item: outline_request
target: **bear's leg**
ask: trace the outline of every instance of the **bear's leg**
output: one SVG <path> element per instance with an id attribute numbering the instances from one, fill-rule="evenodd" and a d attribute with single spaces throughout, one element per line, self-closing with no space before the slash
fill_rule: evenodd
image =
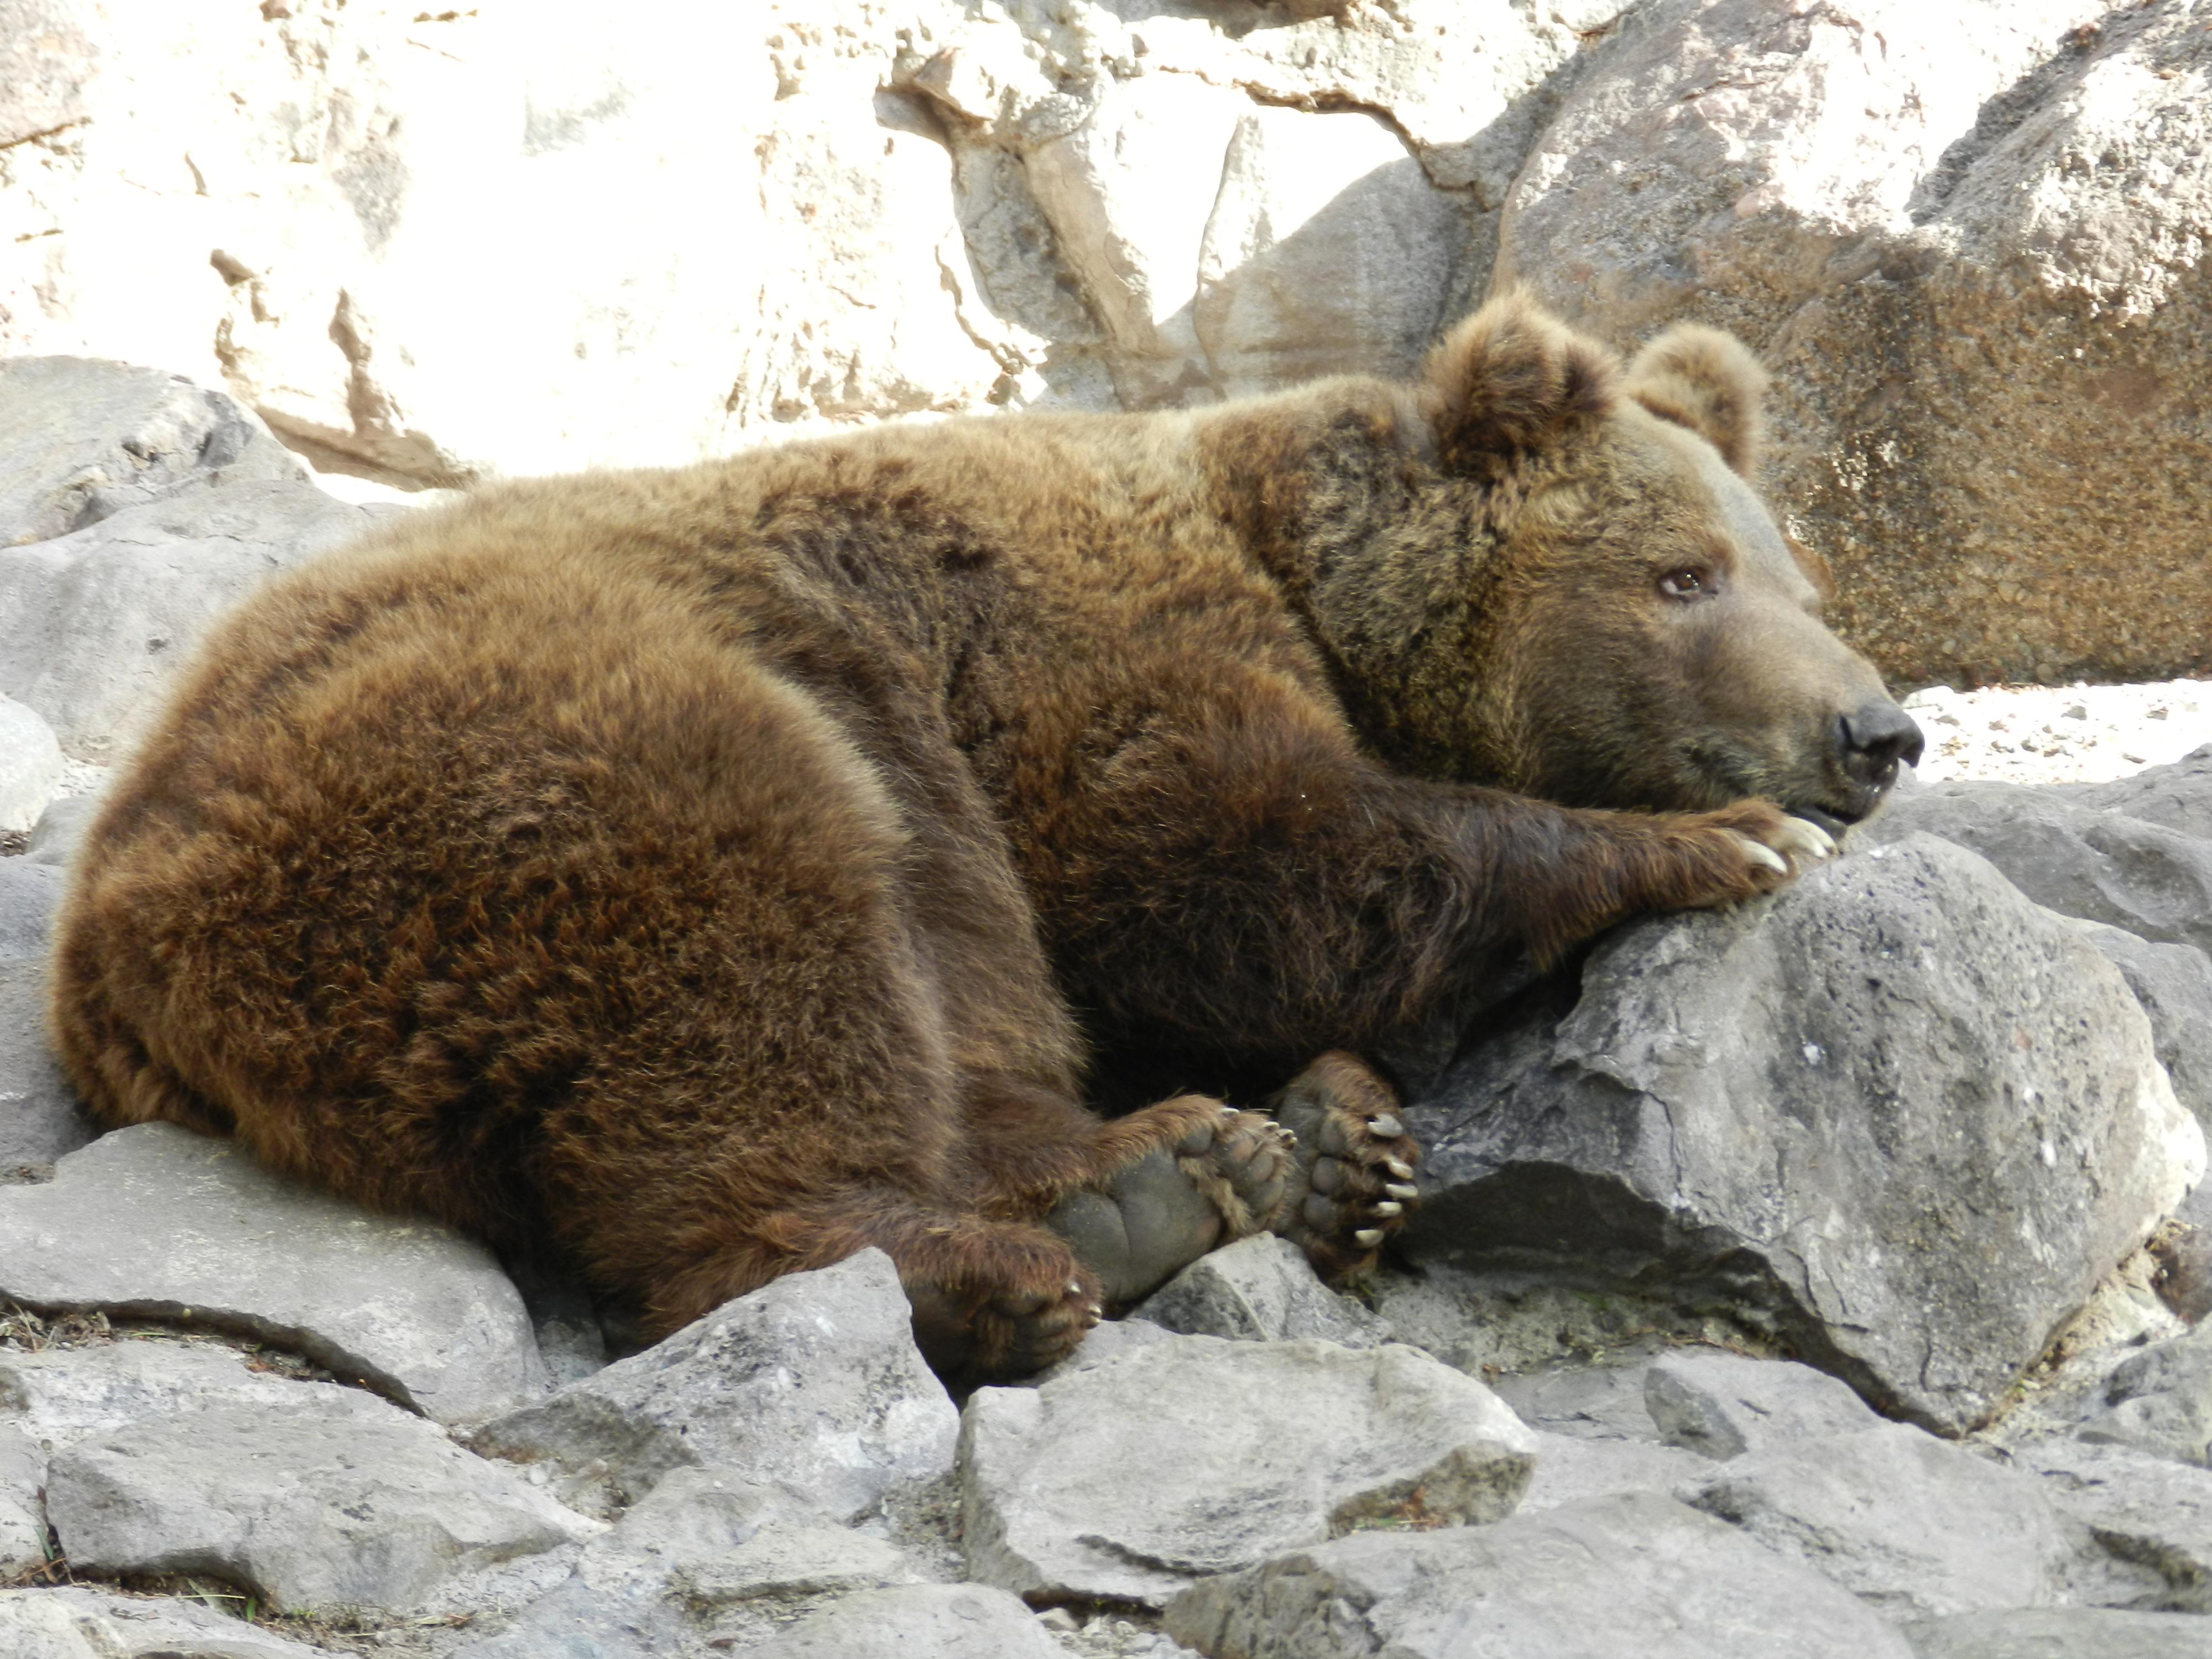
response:
<path id="1" fill-rule="evenodd" d="M 1270 1103 L 1276 1119 L 1296 1137 L 1298 1177 L 1277 1231 L 1302 1246 L 1318 1271 L 1331 1279 L 1354 1276 L 1371 1267 L 1382 1243 L 1400 1229 L 1419 1200 L 1413 1174 L 1419 1149 L 1402 1128 L 1395 1091 L 1365 1064 L 1340 1050 L 1319 1056 Z"/>

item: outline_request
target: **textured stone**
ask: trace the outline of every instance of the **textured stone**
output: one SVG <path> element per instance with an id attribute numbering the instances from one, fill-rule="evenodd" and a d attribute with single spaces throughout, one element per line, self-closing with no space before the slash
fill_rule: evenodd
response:
<path id="1" fill-rule="evenodd" d="M 2056 792 L 2077 805 L 2097 810 L 2113 811 L 2200 839 L 2212 841 L 2212 745 L 2208 744 L 2171 764 L 2149 768 L 2110 781 L 2061 787 Z"/>
<path id="2" fill-rule="evenodd" d="M 23 856 L 33 864 L 65 867 L 101 805 L 99 793 L 59 796 L 45 809 L 31 832 Z"/>
<path id="3" fill-rule="evenodd" d="M 1647 1404 L 1648 1363 L 1613 1365 L 1571 1366 L 1499 1377 L 1494 1391 L 1530 1426 L 1576 1438 L 1658 1441 L 1659 1432 Z"/>
<path id="4" fill-rule="evenodd" d="M 2085 921 L 2084 934 L 2118 969 L 2151 1024 L 2155 1054 L 2166 1067 L 2178 1099 L 2197 1115 L 2201 1124 L 2212 1125 L 2212 958 L 2198 945 L 2154 943 L 2118 927 Z"/>
<path id="5" fill-rule="evenodd" d="M 2055 1601 L 2070 1554 L 2070 1542 L 2036 1481 L 1960 1450 L 1911 1425 L 1893 1424 L 1742 1455 L 1681 1488 L 1678 1495 L 1695 1507 L 1729 1522 L 1771 1550 L 1802 1560 L 1893 1619 L 1929 1618 Z"/>
<path id="6" fill-rule="evenodd" d="M 352 1606 L 392 1610 L 413 1608 L 453 1576 L 584 1537 L 597 1528 L 505 1470 L 455 1447 L 435 1426 L 361 1392 L 324 1386 L 317 1391 L 318 1409 L 271 1413 L 254 1407 L 220 1405 L 90 1437 L 55 1456 L 47 1473 L 48 1513 L 65 1552 L 78 1571 L 118 1573 L 203 1572 L 245 1585 L 284 1610 Z"/>
<path id="7" fill-rule="evenodd" d="M 769 1523 L 738 1546 L 685 1571 L 681 1576 L 682 1588 L 693 1602 L 712 1606 L 763 1597 L 848 1593 L 914 1582 L 916 1577 L 897 1547 L 883 1540 L 838 1528 Z"/>
<path id="8" fill-rule="evenodd" d="M 2212 1463 L 2212 1322 L 2136 1353 L 2116 1367 L 2106 1385 L 2102 1403 L 2079 1431 L 2085 1439 L 2130 1445 L 2197 1466 Z"/>
<path id="9" fill-rule="evenodd" d="M 1645 1401 L 1652 1419 L 1665 1442 L 1723 1462 L 1748 1451 L 1785 1449 L 1799 1441 L 1874 1426 L 1881 1422 L 1850 1389 L 1837 1379 L 1795 1363 L 1760 1360 L 1727 1353 L 1690 1351 L 1663 1356 L 1645 1371 Z"/>
<path id="10" fill-rule="evenodd" d="M 46 956 L 52 918 L 64 890 L 61 871 L 22 856 L 0 860 L 0 1176 L 22 1166 L 44 1166 L 92 1141 L 99 1129 L 77 1103 L 53 1059 L 46 1039 Z"/>
<path id="11" fill-rule="evenodd" d="M 748 1650 L 754 1659 L 1065 1659 L 1065 1652 L 1019 1600 L 1003 1591 L 976 1584 L 911 1586 L 869 1591 L 847 1596 L 763 1645 Z"/>
<path id="12" fill-rule="evenodd" d="M 1627 1439 L 1601 1438 L 1534 1431 L 1536 1443 L 1534 1474 L 1515 1514 L 1531 1515 L 1591 1498 L 1637 1491 L 1670 1495 L 1683 1483 L 1699 1478 L 1711 1466 L 1702 1455 L 1680 1447 Z"/>
<path id="13" fill-rule="evenodd" d="M 542 1390 L 544 1376 L 521 1300 L 486 1250 L 432 1222 L 375 1215 L 299 1187 L 258 1167 L 239 1148 L 163 1123 L 119 1129 L 60 1160 L 48 1184 L 0 1188 L 0 1296 L 46 1310 L 88 1310 L 207 1323 L 256 1335 L 303 1353 L 345 1376 L 363 1378 L 442 1422 L 479 1419 Z"/>
<path id="14" fill-rule="evenodd" d="M 1391 1339 L 1384 1323 L 1355 1301 L 1323 1285 L 1298 1247 L 1279 1236 L 1263 1232 L 1202 1256 L 1152 1296 L 1129 1316 L 1177 1333 L 1250 1340 L 1326 1340 L 1349 1347 L 1373 1347 Z"/>
<path id="15" fill-rule="evenodd" d="M 64 774 L 63 755 L 52 729 L 36 711 L 8 697 L 0 696 L 0 832 L 28 832 L 59 792 Z"/>
<path id="16" fill-rule="evenodd" d="M 1261 1343 L 1188 1335 L 1145 1346 L 1030 1389 L 981 1389 L 968 1402 L 960 1437 L 964 1544 L 971 1576 L 1037 1601 L 1105 1600 L 1159 1606 L 1199 1575 L 1234 1571 L 1281 1550 L 1395 1518 L 1489 1522 L 1510 1512 L 1528 1480 L 1533 1444 L 1528 1431 L 1487 1388 L 1402 1345 L 1356 1352 L 1323 1342 Z"/>
<path id="17" fill-rule="evenodd" d="M 1911 1625 L 1905 1632 L 1918 1659 L 2203 1659 L 2208 1635 L 2202 1620 L 2191 1615 L 2066 1607 L 1960 1615 Z"/>
<path id="18" fill-rule="evenodd" d="M 13 1659 L 325 1659 L 331 1650 L 292 1641 L 186 1599 L 128 1597 L 78 1587 L 0 1591 L 0 1650 Z"/>
<path id="19" fill-rule="evenodd" d="M 941 1475 L 951 1464 L 958 1415 L 913 1343 L 910 1308 L 888 1256 L 868 1249 L 829 1268 L 787 1276 L 727 1304 L 655 1346 L 483 1426 L 473 1443 L 501 1456 L 551 1463 L 578 1496 L 603 1486 L 625 1503 L 644 1495 L 673 1469 L 706 1463 L 739 1468 L 758 1482 L 781 1486 L 818 1514 L 841 1522 L 866 1510 L 895 1484 Z"/>
<path id="20" fill-rule="evenodd" d="M 1224 1659 L 1911 1659 L 1911 1649 L 1881 1618 L 1816 1572 L 1759 1547 L 1735 1530 L 1658 1495 L 1638 1492 L 1592 1499 L 1486 1527 L 1423 1533 L 1367 1533 L 1277 1557 L 1262 1565 L 1203 1581 L 1170 1605 L 1164 1627 L 1178 1642 Z"/>
<path id="21" fill-rule="evenodd" d="M 53 134 L 83 121 L 85 114 L 82 88 L 94 70 L 99 52 L 85 26 L 87 8 L 62 0 L 0 0 L 0 147 L 14 145 L 39 135 Z M 0 422 L 0 452 L 8 448 L 5 422 Z"/>
<path id="22" fill-rule="evenodd" d="M 112 1342 L 31 1352 L 0 1349 L 0 1410 L 46 1451 L 63 1449 L 90 1436 L 218 1405 L 236 1406 L 273 1415 L 293 1410 L 315 1411 L 327 1397 L 324 1385 L 305 1386 L 269 1371 L 251 1370 L 245 1354 L 210 1341 L 122 1337 Z"/>
<path id="23" fill-rule="evenodd" d="M 1951 1430 L 1979 1421 L 2106 1273 L 2142 1240 L 2203 1170 L 2203 1136 L 2155 1064 L 2148 1027 L 2118 973 L 2065 921 L 2039 910 L 1984 861 L 1950 843 L 1923 836 L 1820 867 L 1772 899 L 1729 911 L 1655 918 L 1607 936 L 1563 989 L 1572 1007 L 1538 1012 L 1477 1044 L 1407 1115 L 1425 1146 L 1424 1206 L 1405 1237 L 1416 1256 L 1560 1264 L 1727 1303 L 1787 1333 L 1799 1353 L 1900 1413 Z"/>
<path id="24" fill-rule="evenodd" d="M 45 1561 L 48 1556 L 41 1492 L 46 1461 L 42 1449 L 17 1425 L 0 1420 L 0 1580 L 14 1578 Z"/>
<path id="25" fill-rule="evenodd" d="M 2038 1476 L 2053 1507 L 2087 1526 L 2099 1544 L 2118 1560 L 2152 1569 L 2167 1585 L 2165 1607 L 2198 1613 L 2212 1613 L 2212 1472 L 2184 1465 L 2123 1445 L 2062 1441 L 2040 1442 L 2015 1450 L 2014 1465 Z"/>

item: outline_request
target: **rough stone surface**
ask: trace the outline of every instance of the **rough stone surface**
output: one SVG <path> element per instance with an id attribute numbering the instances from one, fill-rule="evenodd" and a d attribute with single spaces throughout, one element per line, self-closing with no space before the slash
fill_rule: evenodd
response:
<path id="1" fill-rule="evenodd" d="M 2086 936 L 2118 969 L 2151 1024 L 2156 1055 L 2166 1067 L 2178 1099 L 2197 1116 L 2201 1124 L 2212 1124 L 2212 957 L 2196 945 L 2154 943 L 2117 927 L 2087 921 L 2082 925 Z"/>
<path id="2" fill-rule="evenodd" d="M 1413 1534 L 1367 1533 L 1278 1557 L 1260 1566 L 1200 1582 L 1169 1607 L 1164 1626 L 1176 1639 L 1218 1659 L 1911 1659 L 1911 1649 L 1881 1618 L 1816 1572 L 1761 1547 L 1735 1530 L 1656 1494 L 1638 1492 L 1592 1499 L 1486 1527 Z"/>
<path id="3" fill-rule="evenodd" d="M 1711 1466 L 1703 1455 L 1676 1446 L 1655 1444 L 1638 1440 L 1589 1437 L 1533 1430 L 1536 1443 L 1534 1474 L 1516 1515 L 1531 1515 L 1587 1498 L 1636 1491 L 1671 1496 L 1680 1486 L 1699 1478 Z"/>
<path id="4" fill-rule="evenodd" d="M 52 1182 L 0 1188 L 0 1296 L 46 1310 L 86 1310 L 197 1322 L 255 1334 L 301 1352 L 346 1376 L 363 1378 L 442 1422 L 474 1421 L 542 1390 L 544 1374 L 520 1297 L 483 1249 L 433 1223 L 374 1215 L 296 1186 L 262 1169 L 235 1146 L 162 1123 L 119 1129 L 59 1161 Z"/>
<path id="5" fill-rule="evenodd" d="M 2114 811 L 2203 840 L 2212 840 L 2212 744 L 2207 744 L 2168 764 L 2138 770 L 2116 779 L 2063 787 L 2058 792 L 2076 804 L 2098 810 Z"/>
<path id="6" fill-rule="evenodd" d="M 1913 1624 L 1905 1632 L 1918 1659 L 2202 1659 L 2208 1635 L 2201 1620 L 2191 1615 L 2066 1607 L 1968 1614 Z"/>
<path id="7" fill-rule="evenodd" d="M 1326 1340 L 1349 1347 L 1371 1347 L 1390 1340 L 1387 1327 L 1358 1303 L 1322 1285 L 1298 1246 L 1278 1236 L 1263 1232 L 1201 1257 L 1164 1286 L 1129 1316 L 1177 1333 L 1252 1340 Z"/>
<path id="8" fill-rule="evenodd" d="M 97 1127 L 78 1105 L 52 1057 L 45 1036 L 46 957 L 52 915 L 64 890 L 61 871 L 24 857 L 0 860 L 0 1177 L 22 1166 L 44 1166 L 90 1142 L 99 1132 Z"/>
<path id="9" fill-rule="evenodd" d="M 961 1442 L 964 1547 L 972 1576 L 1039 1602 L 1109 1600 L 1159 1606 L 1198 1576 L 1248 1566 L 1276 1552 L 1390 1520 L 1491 1521 L 1510 1512 L 1528 1480 L 1534 1446 L 1528 1431 L 1488 1389 L 1413 1349 L 1396 1345 L 1357 1352 L 1324 1342 L 1254 1343 L 1188 1335 L 1146 1346 L 1031 1389 L 978 1389 L 964 1411 Z"/>
<path id="10" fill-rule="evenodd" d="M 2081 1426 L 2084 1439 L 2127 1444 L 2195 1465 L 2212 1464 L 2212 1323 L 2205 1323 L 2183 1335 L 2154 1345 L 2122 1362 L 2108 1378 L 2102 1405 Z"/>
<path id="11" fill-rule="evenodd" d="M 1694 1506 L 1732 1523 L 1771 1550 L 1802 1560 L 1893 1619 L 1929 1618 L 2046 1603 L 2057 1600 L 2072 1547 L 2056 1515 L 2034 1480 L 1970 1455 L 1908 1425 L 1884 1425 L 1770 1452 L 1749 1452 L 1683 1487 L 1678 1495 Z"/>
<path id="12" fill-rule="evenodd" d="M 2049 1440 L 2021 1448 L 2013 1454 L 2015 1466 L 2037 1476 L 2054 1508 L 2087 1525 L 2100 1547 L 2120 1560 L 2152 1569 L 2168 1586 L 2162 1606 L 2179 1611 L 2212 1614 L 2212 1472 L 2181 1464 L 2123 1445 Z"/>
<path id="13" fill-rule="evenodd" d="M 283 1610 L 353 1606 L 392 1610 L 413 1608 L 453 1575 L 583 1538 L 596 1528 L 504 1469 L 455 1447 L 436 1426 L 358 1391 L 325 1388 L 317 1410 L 271 1413 L 255 1407 L 221 1405 L 88 1437 L 55 1456 L 47 1473 L 48 1513 L 65 1552 L 78 1571 L 118 1573 L 206 1572 L 251 1588 Z"/>
<path id="14" fill-rule="evenodd" d="M 234 1406 L 270 1415 L 293 1411 L 327 1411 L 328 1385 L 305 1385 L 270 1371 L 252 1370 L 245 1355 L 204 1339 L 189 1340 L 154 1338 L 32 1352 L 0 1348 L 0 1412 L 48 1453 L 65 1448 L 88 1437 L 218 1405 Z"/>
<path id="15" fill-rule="evenodd" d="M 13 1659 L 329 1659 L 330 1650 L 280 1638 L 230 1616 L 181 1599 L 149 1600 L 70 1587 L 0 1591 L 0 1650 Z"/>
<path id="16" fill-rule="evenodd" d="M 753 1659 L 1065 1659 L 1065 1653 L 1020 1600 L 1003 1591 L 978 1584 L 909 1586 L 864 1592 L 845 1597 L 773 1640 L 750 1650 Z"/>
<path id="17" fill-rule="evenodd" d="M 36 711 L 9 698 L 0 696 L 0 833 L 30 831 L 61 788 L 64 775 L 64 758 L 52 728 Z"/>
<path id="18" fill-rule="evenodd" d="M 43 1484 L 46 1459 L 40 1447 L 17 1426 L 0 1420 L 0 1580 L 15 1577 L 48 1559 L 40 1487 Z"/>
<path id="19" fill-rule="evenodd" d="M 1631 339 L 1681 315 L 1738 330 L 1778 370 L 1771 486 L 1839 574 L 1838 621 L 1896 682 L 2143 678 L 2206 667 L 2212 578 L 2199 554 L 2212 477 L 2183 365 L 2202 361 L 2212 325 L 2201 230 L 2212 195 L 2212 39 L 2189 3 L 2113 9 L 2097 0 L 1874 0 L 1846 9 L 1771 6 L 1760 0 L 1658 0 L 1636 9 L 1588 60 L 1520 173 L 1503 220 L 1497 276 L 1522 279 L 1585 323 Z"/>
<path id="20" fill-rule="evenodd" d="M 878 1539 L 834 1527 L 770 1523 L 737 1547 L 683 1573 L 682 1588 L 694 1602 L 712 1605 L 735 1603 L 755 1598 L 845 1593 L 914 1582 L 916 1577 L 896 1547 Z"/>
<path id="21" fill-rule="evenodd" d="M 787 1276 L 726 1305 L 654 1346 L 488 1424 L 473 1437 L 477 1447 L 512 1459 L 547 1462 L 567 1476 L 570 1492 L 609 1489 L 619 1501 L 635 1501 L 673 1469 L 714 1463 L 742 1468 L 756 1481 L 782 1485 L 820 1515 L 841 1522 L 868 1509 L 896 1483 L 936 1477 L 951 1466 L 958 1414 L 913 1344 L 910 1309 L 888 1256 L 870 1249 L 829 1268 Z"/>
<path id="22" fill-rule="evenodd" d="M 1574 1438 L 1658 1441 L 1660 1432 L 1650 1413 L 1647 1394 L 1648 1364 L 1568 1366 L 1500 1376 L 1494 1389 L 1529 1426 Z"/>
<path id="23" fill-rule="evenodd" d="M 2148 1027 L 2118 974 L 2063 920 L 2044 914 L 1972 853 L 1925 836 L 1822 866 L 1775 897 L 1729 912 L 1655 918 L 1609 934 L 1588 957 L 1565 1015 L 1540 1011 L 1477 1044 L 1407 1115 L 1425 1146 L 1424 1207 L 1406 1237 L 1416 1255 L 1551 1263 L 1720 1299 L 1776 1323 L 1805 1356 L 1895 1411 L 1949 1430 L 1982 1419 L 2105 1273 L 2138 1244 L 2202 1173 L 2204 1139 L 2155 1064 Z"/>
<path id="24" fill-rule="evenodd" d="M 1801 1440 L 1872 1427 L 1881 1421 L 1845 1383 L 1800 1364 L 1693 1351 L 1663 1356 L 1645 1370 L 1645 1401 L 1651 1417 L 1666 1443 L 1723 1462 L 1747 1452 L 1784 1449 Z"/>
<path id="25" fill-rule="evenodd" d="M 100 804 L 99 793 L 59 796 L 45 809 L 31 832 L 23 856 L 31 864 L 65 867 L 90 826 Z"/>

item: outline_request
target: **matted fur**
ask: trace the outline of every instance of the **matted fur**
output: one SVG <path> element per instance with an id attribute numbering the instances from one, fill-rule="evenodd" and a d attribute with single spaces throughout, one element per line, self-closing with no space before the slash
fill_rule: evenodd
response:
<path id="1" fill-rule="evenodd" d="M 1693 445 L 1615 392 L 1610 355 L 1516 299 L 1463 325 L 1413 387 L 1354 378 L 1191 415 L 1029 416 L 889 427 L 693 467 L 508 483 L 379 529 L 359 545 L 276 580 L 216 630 L 89 832 L 58 929 L 52 1028 L 70 1079 L 106 1122 L 166 1119 L 238 1138 L 274 1166 L 374 1206 L 434 1214 L 514 1251 L 559 1249 L 664 1334 L 775 1275 L 880 1244 L 987 1370 L 1040 1363 L 1019 1322 L 1093 1281 L 1041 1218 L 1060 1198 L 1213 1120 L 1213 1102 L 1182 1097 L 1115 1121 L 1083 1107 L 1088 1066 L 1176 1056 L 1280 1079 L 1322 1049 L 1369 1043 L 1527 951 L 1547 958 L 1627 914 L 1742 898 L 1780 879 L 1748 840 L 1784 836 L 1780 800 L 1855 814 L 1873 797 L 1821 754 L 1835 714 L 1875 682 L 1765 556 L 1761 514 L 1723 495 Z M 1652 568 L 1677 545 L 1734 551 L 1749 605 L 1733 631 L 1778 641 L 1755 684 L 1655 604 Z"/>

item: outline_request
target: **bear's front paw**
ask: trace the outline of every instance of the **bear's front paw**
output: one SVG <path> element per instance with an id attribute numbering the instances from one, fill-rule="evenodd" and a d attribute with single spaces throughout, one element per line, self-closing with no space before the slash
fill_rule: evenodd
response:
<path id="1" fill-rule="evenodd" d="M 1662 878 L 1656 908 L 1698 908 L 1723 905 L 1776 890 L 1814 866 L 1837 855 L 1836 843 L 1821 827 L 1764 800 L 1748 799 L 1721 810 L 1675 821 L 1693 831 L 1691 838 L 1672 842 L 1680 867 Z"/>
<path id="2" fill-rule="evenodd" d="M 1045 1279 L 1034 1271 L 1024 1272 L 1014 1283 L 956 1291 L 927 1282 L 908 1282 L 905 1288 L 913 1309 L 915 1335 L 925 1358 L 940 1374 L 969 1381 L 986 1381 L 1032 1375 L 1066 1358 L 1102 1318 L 1099 1289 L 1087 1270 L 1062 1268 L 1065 1276 Z"/>
<path id="3" fill-rule="evenodd" d="M 1303 1247 L 1318 1272 L 1332 1280 L 1354 1276 L 1372 1267 L 1383 1243 L 1399 1231 L 1419 1201 L 1413 1170 L 1420 1153 L 1397 1116 L 1397 1098 L 1389 1085 L 1365 1064 L 1346 1053 L 1333 1051 L 1321 1056 L 1291 1082 L 1273 1104 L 1276 1119 L 1295 1136 L 1300 1182 L 1275 1230 Z"/>

